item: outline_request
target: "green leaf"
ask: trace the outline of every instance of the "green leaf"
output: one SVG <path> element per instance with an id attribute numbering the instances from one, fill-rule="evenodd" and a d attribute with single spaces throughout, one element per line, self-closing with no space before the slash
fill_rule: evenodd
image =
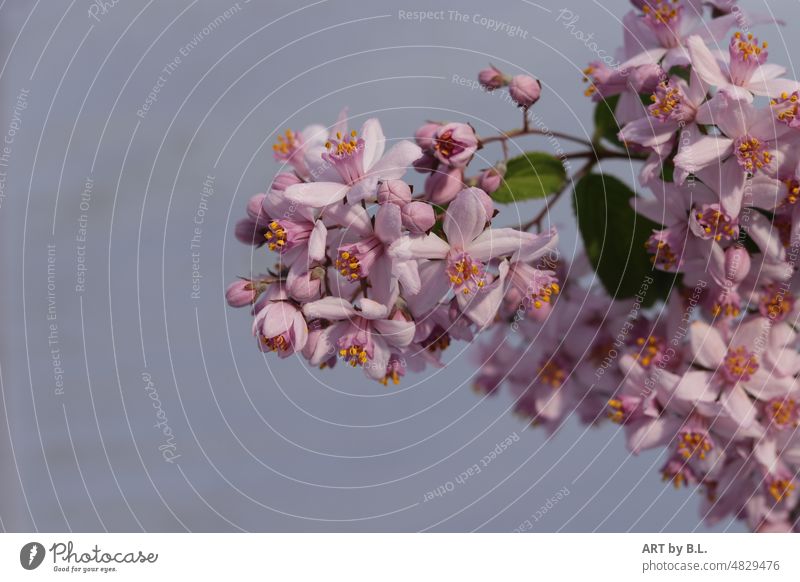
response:
<path id="1" fill-rule="evenodd" d="M 666 299 L 675 283 L 675 275 L 654 269 L 644 245 L 654 229 L 661 229 L 659 225 L 634 212 L 629 201 L 636 195 L 628 186 L 614 177 L 598 174 L 589 174 L 581 179 L 575 187 L 573 203 L 585 249 L 591 264 L 608 293 L 615 298 L 628 298 L 641 295 L 643 306 L 650 306 L 660 299 Z"/>
<path id="2" fill-rule="evenodd" d="M 493 200 L 499 203 L 510 203 L 546 197 L 562 190 L 567 185 L 567 172 L 561 160 L 549 154 L 542 152 L 528 152 L 520 156 L 509 160 L 506 165 L 506 171 L 503 183 L 499 189 L 492 194 Z"/>

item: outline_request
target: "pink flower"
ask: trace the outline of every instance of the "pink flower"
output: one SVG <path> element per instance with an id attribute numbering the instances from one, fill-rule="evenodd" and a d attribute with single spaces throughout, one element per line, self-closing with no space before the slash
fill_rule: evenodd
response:
<path id="1" fill-rule="evenodd" d="M 264 239 L 269 249 L 281 254 L 285 263 L 290 264 L 303 252 L 307 250 L 309 259 L 313 261 L 321 260 L 325 254 L 327 235 L 327 229 L 322 220 L 318 219 L 310 208 L 297 205 L 288 200 L 285 193 L 271 192 L 264 197 L 262 204 L 263 211 L 261 220 L 265 225 Z"/>
<path id="2" fill-rule="evenodd" d="M 669 154 L 677 140 L 679 151 L 683 144 L 683 140 L 678 140 L 679 131 L 693 124 L 698 107 L 706 100 L 707 86 L 692 72 L 691 84 L 687 84 L 683 79 L 676 77 L 660 82 L 651 96 L 652 103 L 647 109 L 648 115 L 639 118 L 625 125 L 619 133 L 619 139 L 625 143 L 653 149 L 662 154 Z"/>
<path id="3" fill-rule="evenodd" d="M 701 37 L 697 36 L 690 37 L 687 42 L 693 69 L 706 83 L 728 93 L 735 98 L 751 101 L 754 95 L 778 96 L 785 92 L 790 93 L 798 88 L 797 82 L 779 78 L 785 72 L 785 68 L 766 62 L 768 54 L 766 42 L 762 43 L 751 33 L 744 35 L 738 31 L 732 37 L 729 46 L 729 60 L 724 71 Z"/>
<path id="4" fill-rule="evenodd" d="M 486 269 L 488 260 L 515 253 L 533 240 L 535 236 L 509 228 L 499 229 L 486 228 L 487 216 L 479 194 L 475 189 L 462 190 L 448 208 L 442 225 L 447 241 L 432 233 L 425 236 L 403 237 L 391 246 L 390 254 L 401 259 L 430 259 L 436 261 L 431 268 L 436 270 L 431 276 L 431 286 L 425 288 L 425 295 L 435 301 L 444 296 L 451 288 L 455 293 L 462 311 L 480 326 L 488 324 L 494 316 L 502 298 L 502 284 L 507 266 L 501 270 L 497 283 L 492 287 Z"/>
<path id="5" fill-rule="evenodd" d="M 374 226 L 363 208 L 359 206 L 349 207 L 347 229 L 338 247 L 334 265 L 339 274 L 350 282 L 369 281 L 376 300 L 381 301 L 389 297 L 392 291 L 394 277 L 398 278 L 403 285 L 406 292 L 413 295 L 419 291 L 420 285 L 416 262 L 394 258 L 387 253 L 389 246 L 401 237 L 402 221 L 400 208 L 394 204 L 385 204 L 380 206 L 376 215 Z"/>
<path id="6" fill-rule="evenodd" d="M 625 30 L 625 56 L 631 59 L 635 55 L 640 62 L 660 62 L 665 71 L 677 65 L 684 66 L 690 64 L 690 59 L 685 47 L 690 37 L 697 35 L 710 41 L 719 40 L 736 24 L 736 14 L 728 14 L 706 22 L 691 0 L 642 0 L 640 7 L 641 13 L 630 12 L 622 19 Z"/>
<path id="7" fill-rule="evenodd" d="M 558 236 L 554 229 L 546 233 L 539 235 L 522 249 L 515 254 L 510 263 L 507 279 L 509 286 L 506 298 L 513 308 L 520 308 L 532 313 L 550 307 L 555 298 L 561 290 L 554 271 L 534 264 L 547 254 L 554 252 L 558 241 Z"/>
<path id="8" fill-rule="evenodd" d="M 282 359 L 302 350 L 305 346 L 308 335 L 308 330 L 306 322 L 300 310 L 288 301 L 266 301 L 258 308 L 253 324 L 253 334 L 259 341 L 259 346 L 262 351 L 269 352 L 276 352 Z"/>
<path id="9" fill-rule="evenodd" d="M 337 355 L 353 367 L 362 367 L 368 376 L 377 380 L 384 380 L 388 374 L 391 378 L 396 370 L 391 364 L 393 351 L 405 349 L 413 341 L 415 327 L 413 322 L 406 320 L 398 315 L 389 318 L 390 308 L 369 299 L 361 299 L 354 306 L 345 300 L 337 297 L 328 297 L 305 305 L 302 312 L 311 319 L 324 319 L 335 323 L 324 330 L 318 338 L 316 351 L 310 360 L 311 365 L 318 365 L 333 354 Z"/>
<path id="10" fill-rule="evenodd" d="M 469 125 L 464 123 L 449 123 L 438 128 L 435 135 L 434 154 L 441 163 L 453 167 L 463 168 L 470 162 L 478 146 L 478 139 L 473 128 Z"/>
<path id="11" fill-rule="evenodd" d="M 718 175 L 720 200 L 723 208 L 730 216 L 737 216 L 743 203 L 745 180 L 748 175 L 764 172 L 773 172 L 777 170 L 773 161 L 776 151 L 776 140 L 791 130 L 783 125 L 776 126 L 769 109 L 758 110 L 746 100 L 734 99 L 721 91 L 712 99 L 699 108 L 696 119 L 701 124 L 716 125 L 724 135 L 693 135 L 690 142 L 674 159 L 676 169 L 682 170 L 681 179 L 690 173 L 697 173 L 701 170 L 721 161 L 721 167 L 712 171 Z"/>
<path id="12" fill-rule="evenodd" d="M 309 182 L 290 186 L 286 191 L 286 198 L 299 204 L 315 208 L 322 208 L 333 204 L 345 198 L 351 203 L 376 198 L 379 182 L 400 179 L 412 164 L 422 153 L 419 147 L 408 141 L 402 141 L 396 144 L 384 155 L 385 139 L 380 123 L 375 119 L 369 119 L 363 125 L 360 133 L 353 131 L 347 136 L 340 132 L 326 143 L 326 152 L 321 155 L 325 168 L 332 170 L 323 175 L 330 181 Z"/>

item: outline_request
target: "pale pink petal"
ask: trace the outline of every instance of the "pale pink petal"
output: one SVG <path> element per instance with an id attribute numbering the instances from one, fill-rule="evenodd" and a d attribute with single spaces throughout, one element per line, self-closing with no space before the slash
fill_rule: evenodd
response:
<path id="1" fill-rule="evenodd" d="M 533 262 L 556 249 L 559 238 L 558 233 L 554 227 L 550 231 L 536 235 L 532 240 L 525 242 L 518 252 L 512 257 L 512 261 Z"/>
<path id="2" fill-rule="evenodd" d="M 339 297 L 326 297 L 317 301 L 309 303 L 303 306 L 303 313 L 310 319 L 318 318 L 332 320 L 343 320 L 358 315 L 358 313 L 353 307 L 349 301 Z"/>
<path id="3" fill-rule="evenodd" d="M 422 155 L 422 151 L 417 145 L 412 142 L 407 140 L 403 140 L 395 145 L 378 161 L 368 170 L 368 174 L 373 176 L 382 181 L 400 179 L 412 165 L 415 160 L 419 159 Z"/>
<path id="4" fill-rule="evenodd" d="M 421 264 L 419 268 L 420 286 L 425 291 L 405 298 L 408 304 L 412 314 L 417 318 L 423 317 L 438 303 L 444 299 L 449 295 L 451 289 L 451 285 L 445 271 L 447 264 L 443 261 L 429 261 Z"/>
<path id="5" fill-rule="evenodd" d="M 317 208 L 321 208 L 330 205 L 343 199 L 346 195 L 349 188 L 347 185 L 333 182 L 313 182 L 291 185 L 284 193 L 286 198 L 299 204 Z"/>
<path id="6" fill-rule="evenodd" d="M 674 436 L 678 428 L 675 423 L 664 418 L 658 418 L 651 421 L 644 421 L 626 427 L 626 443 L 629 449 L 633 454 L 637 454 L 644 450 L 658 446 L 667 444 Z"/>
<path id="7" fill-rule="evenodd" d="M 698 139 L 692 143 L 683 146 L 679 154 L 675 156 L 674 161 L 676 166 L 690 173 L 694 173 L 705 167 L 726 157 L 731 153 L 733 146 L 733 140 L 728 138 L 707 135 L 698 137 Z"/>
<path id="8" fill-rule="evenodd" d="M 396 347 L 405 347 L 409 345 L 414 338 L 415 328 L 414 322 L 410 321 L 381 319 L 374 322 L 374 327 L 388 343 Z"/>
<path id="9" fill-rule="evenodd" d="M 493 322 L 504 297 L 505 291 L 505 281 L 509 268 L 508 261 L 503 261 L 499 267 L 499 277 L 486 288 L 474 294 L 466 295 L 459 293 L 457 299 L 462 312 L 482 330 Z"/>
<path id="10" fill-rule="evenodd" d="M 261 326 L 261 333 L 266 337 L 271 338 L 282 334 L 288 330 L 293 324 L 295 316 L 298 313 L 296 308 L 289 303 L 282 301 L 269 304 L 263 311 L 264 317 Z"/>
<path id="11" fill-rule="evenodd" d="M 327 229 L 321 220 L 318 220 L 315 224 L 310 236 L 308 246 L 309 244 L 308 254 L 309 258 L 314 261 L 321 261 L 325 256 L 327 233 Z"/>
<path id="12" fill-rule="evenodd" d="M 395 260 L 392 269 L 394 274 L 402 285 L 405 293 L 409 295 L 414 295 L 420 292 L 421 288 L 421 282 L 418 267 L 418 262 L 414 260 Z"/>
<path id="13" fill-rule="evenodd" d="M 724 210 L 731 216 L 738 216 L 742 206 L 746 181 L 746 176 L 735 157 L 731 157 L 722 164 L 721 169 L 721 179 L 720 202 Z"/>
<path id="14" fill-rule="evenodd" d="M 450 250 L 450 245 L 433 233 L 427 235 L 413 236 L 405 236 L 396 241 L 390 246 L 389 255 L 395 258 L 403 260 L 414 259 L 444 259 Z"/>
<path id="15" fill-rule="evenodd" d="M 486 212 L 480 198 L 469 188 L 458 193 L 447 209 L 443 224 L 443 230 L 451 247 L 464 251 L 469 245 L 484 230 L 487 219 Z"/>
<path id="16" fill-rule="evenodd" d="M 356 309 L 360 312 L 360 315 L 366 319 L 372 320 L 385 318 L 389 313 L 389 308 L 385 305 L 376 301 L 366 298 L 361 298 L 355 302 Z"/>
<path id="17" fill-rule="evenodd" d="M 295 310 L 295 312 L 291 326 L 293 337 L 293 349 L 296 351 L 300 351 L 305 347 L 308 337 L 308 330 L 306 321 L 300 311 Z"/>
<path id="18" fill-rule="evenodd" d="M 716 369 L 722 362 L 727 352 L 727 346 L 720 332 L 706 323 L 701 321 L 696 321 L 691 325 L 689 335 L 691 348 L 695 363 L 710 369 Z"/>
<path id="19" fill-rule="evenodd" d="M 686 43 L 692 62 L 692 67 L 699 77 L 709 84 L 715 86 L 727 85 L 729 81 L 727 77 L 723 72 L 717 60 L 706 45 L 703 39 L 699 36 L 693 36 L 688 39 Z"/>
<path id="20" fill-rule="evenodd" d="M 400 238 L 402 227 L 401 209 L 396 204 L 382 204 L 376 215 L 375 222 L 374 231 L 376 235 L 384 244 L 389 245 Z"/>
<path id="21" fill-rule="evenodd" d="M 325 219 L 333 221 L 337 225 L 343 227 L 350 234 L 355 234 L 364 237 L 372 235 L 373 231 L 371 220 L 367 212 L 361 205 L 355 204 L 336 204 L 326 208 L 324 215 Z"/>
<path id="22" fill-rule="evenodd" d="M 682 376 L 675 387 L 672 393 L 674 397 L 685 401 L 694 404 L 701 402 L 714 402 L 720 394 L 720 385 L 712 382 L 713 375 L 709 372 L 701 371 L 689 371 Z"/>
<path id="23" fill-rule="evenodd" d="M 389 348 L 383 339 L 373 334 L 373 352 L 372 357 L 364 368 L 364 371 L 367 376 L 375 380 L 382 380 L 386 375 L 387 369 L 391 355 Z"/>
<path id="24" fill-rule="evenodd" d="M 471 243 L 465 249 L 473 259 L 480 261 L 487 261 L 492 258 L 511 255 L 519 251 L 523 251 L 525 247 L 533 243 L 535 239 L 535 235 L 517 230 L 512 228 L 501 228 L 497 229 L 488 229 L 479 236 Z"/>
<path id="25" fill-rule="evenodd" d="M 369 171 L 372 167 L 383 155 L 385 147 L 385 137 L 379 121 L 374 118 L 366 120 L 362 127 L 360 136 L 364 141 L 363 163 L 365 171 Z"/>
<path id="26" fill-rule="evenodd" d="M 678 128 L 677 123 L 663 122 L 650 116 L 645 116 L 626 124 L 618 134 L 619 139 L 624 143 L 637 145 L 647 147 L 656 147 L 668 142 L 673 138 Z"/>

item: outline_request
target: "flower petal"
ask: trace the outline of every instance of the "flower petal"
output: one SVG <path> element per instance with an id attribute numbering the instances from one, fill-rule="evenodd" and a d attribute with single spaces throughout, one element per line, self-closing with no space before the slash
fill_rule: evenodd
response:
<path id="1" fill-rule="evenodd" d="M 285 194 L 286 198 L 299 204 L 316 208 L 321 208 L 330 205 L 343 199 L 347 194 L 349 187 L 346 185 L 334 182 L 312 182 L 293 185 L 286 189 Z"/>
<path id="2" fill-rule="evenodd" d="M 692 36 L 686 42 L 687 47 L 691 58 L 693 70 L 707 83 L 718 87 L 729 84 L 729 80 L 720 67 L 719 63 L 700 36 Z"/>
<path id="3" fill-rule="evenodd" d="M 465 249 L 473 259 L 480 261 L 487 261 L 492 258 L 511 255 L 517 252 L 523 252 L 526 247 L 534 243 L 536 235 L 511 228 L 500 228 L 498 229 L 488 229 L 476 239 Z"/>
<path id="4" fill-rule="evenodd" d="M 727 348 L 726 344 L 718 330 L 701 321 L 695 321 L 690 328 L 690 346 L 696 363 L 711 369 L 715 369 L 722 364 L 724 358 L 727 352 Z"/>
<path id="5" fill-rule="evenodd" d="M 303 308 L 303 314 L 310 319 L 318 318 L 332 320 L 343 320 L 358 315 L 358 313 L 348 301 L 339 297 L 325 297 L 325 298 L 306 304 Z"/>
<path id="6" fill-rule="evenodd" d="M 447 209 L 443 224 L 443 228 L 450 246 L 456 249 L 465 250 L 472 241 L 484 230 L 487 218 L 485 209 L 479 197 L 471 187 L 458 193 Z"/>
<path id="7" fill-rule="evenodd" d="M 310 236 L 308 246 L 308 258 L 314 261 L 321 261 L 325 256 L 327 233 L 327 229 L 322 221 L 318 220 L 315 224 Z"/>
<path id="8" fill-rule="evenodd" d="M 413 236 L 405 236 L 394 242 L 389 249 L 389 256 L 402 260 L 417 259 L 444 259 L 450 250 L 450 245 L 435 234 L 431 233 L 427 235 Z"/>
<path id="9" fill-rule="evenodd" d="M 385 137 L 379 120 L 373 118 L 366 120 L 361 129 L 361 137 L 364 141 L 363 165 L 364 171 L 369 171 L 373 164 L 383 156 L 385 145 Z"/>

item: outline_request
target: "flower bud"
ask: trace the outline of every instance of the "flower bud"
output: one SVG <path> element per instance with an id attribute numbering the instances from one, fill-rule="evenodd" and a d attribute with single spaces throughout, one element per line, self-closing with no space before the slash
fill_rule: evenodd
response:
<path id="1" fill-rule="evenodd" d="M 541 86 L 539 81 L 527 75 L 518 75 L 513 77 L 509 85 L 509 92 L 513 100 L 521 107 L 526 109 L 530 107 L 539 100 L 541 93 Z"/>
<path id="2" fill-rule="evenodd" d="M 381 183 L 378 189 L 377 195 L 379 204 L 393 203 L 402 208 L 411 201 L 412 194 L 409 186 L 402 180 L 388 180 Z"/>
<path id="3" fill-rule="evenodd" d="M 294 173 L 282 172 L 276 175 L 271 184 L 271 190 L 278 192 L 284 191 L 290 186 L 300 183 L 302 181 Z"/>
<path id="4" fill-rule="evenodd" d="M 226 299 L 229 305 L 234 308 L 249 306 L 255 302 L 259 294 L 251 280 L 239 279 L 230 284 L 227 288 L 226 293 Z"/>
<path id="5" fill-rule="evenodd" d="M 435 135 L 434 153 L 440 162 L 455 167 L 464 167 L 469 163 L 477 149 L 479 142 L 474 130 L 470 125 L 463 123 L 450 123 L 439 127 Z"/>
<path id="6" fill-rule="evenodd" d="M 435 135 L 441 124 L 437 123 L 429 122 L 417 129 L 415 133 L 415 139 L 418 145 L 424 150 L 429 150 L 433 149 Z"/>
<path id="7" fill-rule="evenodd" d="M 478 79 L 481 86 L 489 92 L 504 86 L 506 83 L 502 72 L 494 66 L 490 66 L 490 67 L 483 69 L 479 72 Z"/>
<path id="8" fill-rule="evenodd" d="M 502 184 L 505 171 L 504 163 L 499 165 L 485 170 L 479 175 L 478 186 L 487 193 L 490 194 L 498 190 Z"/>
<path id="9" fill-rule="evenodd" d="M 455 197 L 465 186 L 463 172 L 460 168 L 442 168 L 429 176 L 425 182 L 425 196 L 427 200 L 436 205 L 444 205 L 452 201 Z"/>
<path id="10" fill-rule="evenodd" d="M 432 228 L 436 221 L 433 207 L 428 203 L 420 201 L 413 201 L 402 207 L 402 223 L 408 230 L 415 234 L 423 233 L 428 231 Z"/>
<path id="11" fill-rule="evenodd" d="M 735 284 L 741 283 L 749 272 L 751 264 L 750 256 L 747 250 L 740 246 L 732 246 L 727 249 L 725 253 L 725 270 L 726 278 Z"/>
<path id="12" fill-rule="evenodd" d="M 412 164 L 417 172 L 426 173 L 435 171 L 439 164 L 438 159 L 429 151 L 425 151 L 422 156 L 413 162 Z"/>

